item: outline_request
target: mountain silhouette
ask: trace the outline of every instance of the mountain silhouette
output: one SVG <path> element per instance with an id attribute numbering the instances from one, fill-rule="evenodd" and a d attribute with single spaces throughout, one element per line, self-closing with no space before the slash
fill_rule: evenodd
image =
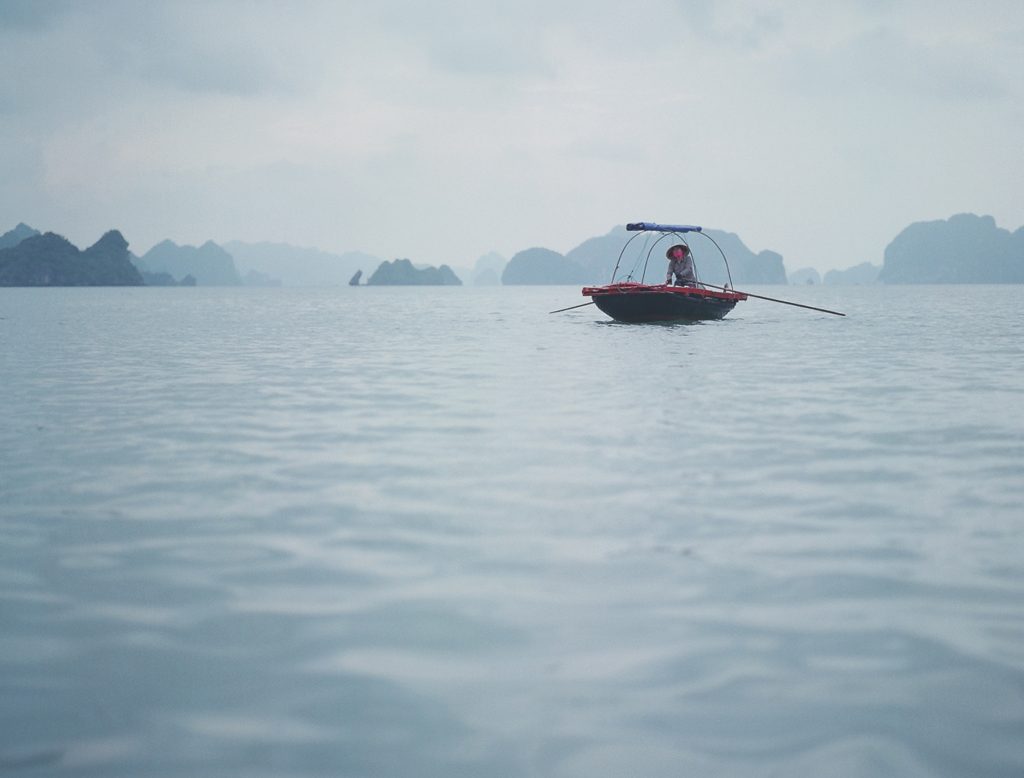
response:
<path id="1" fill-rule="evenodd" d="M 231 241 L 223 244 L 223 248 L 231 254 L 240 272 L 245 273 L 253 271 L 278 279 L 286 286 L 308 286 L 315 287 L 347 285 L 356 271 L 366 271 L 380 264 L 381 258 L 357 251 L 335 254 L 317 249 L 294 246 L 286 243 L 265 242 L 251 243 L 239 241 Z"/>
<path id="2" fill-rule="evenodd" d="M 15 228 L 1 235 L 0 236 L 0 249 L 13 247 L 26 238 L 36 236 L 42 234 L 38 231 L 23 223 L 19 223 Z"/>
<path id="3" fill-rule="evenodd" d="M 461 285 L 461 281 L 447 265 L 442 264 L 439 268 L 431 267 L 419 269 L 415 268 L 409 259 L 397 259 L 392 262 L 383 262 L 374 272 L 366 282 L 367 286 L 380 285 Z"/>
<path id="4" fill-rule="evenodd" d="M 0 286 L 141 286 L 144 282 L 139 272 L 130 261 L 127 242 L 119 231 L 113 230 L 104 234 L 98 242 L 82 252 L 65 238 L 52 232 L 30 236 L 11 247 L 0 249 Z"/>
<path id="5" fill-rule="evenodd" d="M 1005 283 L 1024 283 L 1024 226 L 1013 233 L 997 227 L 993 217 L 965 213 L 952 216 L 946 220 L 915 223 L 904 229 L 885 249 L 885 260 L 878 279 L 886 284 Z"/>
<path id="6" fill-rule="evenodd" d="M 230 254 L 214 242 L 208 241 L 199 247 L 186 245 L 180 246 L 169 240 L 165 240 L 152 248 L 136 261 L 139 269 L 148 273 L 167 273 L 180 282 L 185 277 L 191 275 L 200 286 L 237 286 L 242 284 L 242 280 Z"/>
<path id="7" fill-rule="evenodd" d="M 664 281 L 667 264 L 665 253 L 669 246 L 683 239 L 690 245 L 700 280 L 713 284 L 722 285 L 731 280 L 721 253 L 727 255 L 732 284 L 786 284 L 786 277 L 782 256 L 775 252 L 765 250 L 755 255 L 735 234 L 709 229 L 702 234 L 688 233 L 681 237 L 631 232 L 619 225 L 605 235 L 588 239 L 564 255 L 546 248 L 530 248 L 513 256 L 502 275 L 502 284 L 553 284 L 610 283 L 614 272 L 616 281 L 627 279 L 649 283 L 660 283 Z"/>

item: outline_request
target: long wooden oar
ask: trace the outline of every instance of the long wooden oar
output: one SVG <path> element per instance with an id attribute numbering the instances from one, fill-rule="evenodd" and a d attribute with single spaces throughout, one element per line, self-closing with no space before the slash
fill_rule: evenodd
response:
<path id="1" fill-rule="evenodd" d="M 589 302 L 560 309 L 554 311 L 550 311 L 549 314 L 561 312 L 578 308 L 583 307 L 594 304 L 594 301 Z"/>
<path id="2" fill-rule="evenodd" d="M 717 289 L 724 291 L 741 293 L 749 297 L 780 303 L 826 313 L 839 316 L 845 316 L 845 313 L 798 303 L 759 295 L 751 293 L 719 286 L 703 282 L 700 285 Z"/>
<path id="3" fill-rule="evenodd" d="M 740 293 L 750 297 L 812 310 L 845 317 L 845 313 L 822 308 L 755 294 L 732 289 L 711 284 L 705 282 L 701 282 L 702 286 L 718 289 L 723 291 Z M 594 304 L 594 301 L 551 311 L 548 314 L 562 312 Z"/>

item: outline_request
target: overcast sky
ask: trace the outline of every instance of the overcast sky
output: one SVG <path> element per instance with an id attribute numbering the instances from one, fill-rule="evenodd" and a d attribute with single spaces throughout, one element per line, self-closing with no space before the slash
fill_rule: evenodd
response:
<path id="1" fill-rule="evenodd" d="M 165 237 L 183 243 L 266 240 L 464 267 L 492 249 L 506 256 L 535 245 L 562 251 L 633 219 L 694 224 L 736 232 L 752 250 L 779 250 L 790 272 L 809 265 L 823 270 L 882 260 L 885 245 L 907 224 L 967 211 L 991 215 L 1010 231 L 1024 224 L 1024 7 L 1020 0 L 667 0 L 663 2 L 428 0 L 300 2 L 137 2 L 133 0 L 0 0 L 0 233 L 23 221 L 85 247 L 110 228 L 120 229 L 138 255 Z"/>

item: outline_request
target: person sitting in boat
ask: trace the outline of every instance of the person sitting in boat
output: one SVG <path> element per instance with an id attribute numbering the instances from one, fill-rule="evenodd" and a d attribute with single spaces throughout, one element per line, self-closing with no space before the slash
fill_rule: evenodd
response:
<path id="1" fill-rule="evenodd" d="M 673 274 L 675 277 L 675 285 L 684 286 L 693 285 L 696 281 L 696 277 L 691 253 L 689 247 L 684 244 L 678 244 L 669 248 L 666 253 L 669 263 L 665 282 L 668 286 L 672 281 Z"/>

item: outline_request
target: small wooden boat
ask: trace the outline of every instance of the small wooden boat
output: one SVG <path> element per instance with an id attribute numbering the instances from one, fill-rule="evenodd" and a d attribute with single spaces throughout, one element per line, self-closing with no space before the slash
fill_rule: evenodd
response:
<path id="1" fill-rule="evenodd" d="M 703 233 L 701 227 L 689 225 L 668 225 L 642 222 L 627 224 L 627 230 L 638 233 L 631 237 L 621 251 L 609 285 L 583 287 L 582 294 L 589 297 L 600 310 L 616 320 L 630 323 L 715 320 L 724 318 L 735 306 L 737 302 L 747 299 L 747 294 L 731 290 L 732 281 L 726 257 L 714 239 Z M 721 255 L 729 280 L 726 288 L 701 283 L 695 266 L 695 280 L 684 285 L 646 284 L 644 278 L 650 257 L 659 248 L 678 240 L 688 247 L 686 234 L 700 235 L 713 243 Z M 647 235 L 624 278 L 616 280 L 624 258 L 637 237 L 643 234 Z M 650 233 L 659 234 L 652 241 Z M 633 277 L 639 273 L 639 281 Z"/>
<path id="2" fill-rule="evenodd" d="M 723 318 L 735 307 L 736 303 L 748 297 L 743 293 L 731 291 L 720 291 L 693 286 L 650 285 L 634 282 L 621 282 L 597 287 L 586 287 L 582 289 L 583 296 L 589 296 L 599 309 L 616 320 L 628 323 L 714 320 Z"/>

